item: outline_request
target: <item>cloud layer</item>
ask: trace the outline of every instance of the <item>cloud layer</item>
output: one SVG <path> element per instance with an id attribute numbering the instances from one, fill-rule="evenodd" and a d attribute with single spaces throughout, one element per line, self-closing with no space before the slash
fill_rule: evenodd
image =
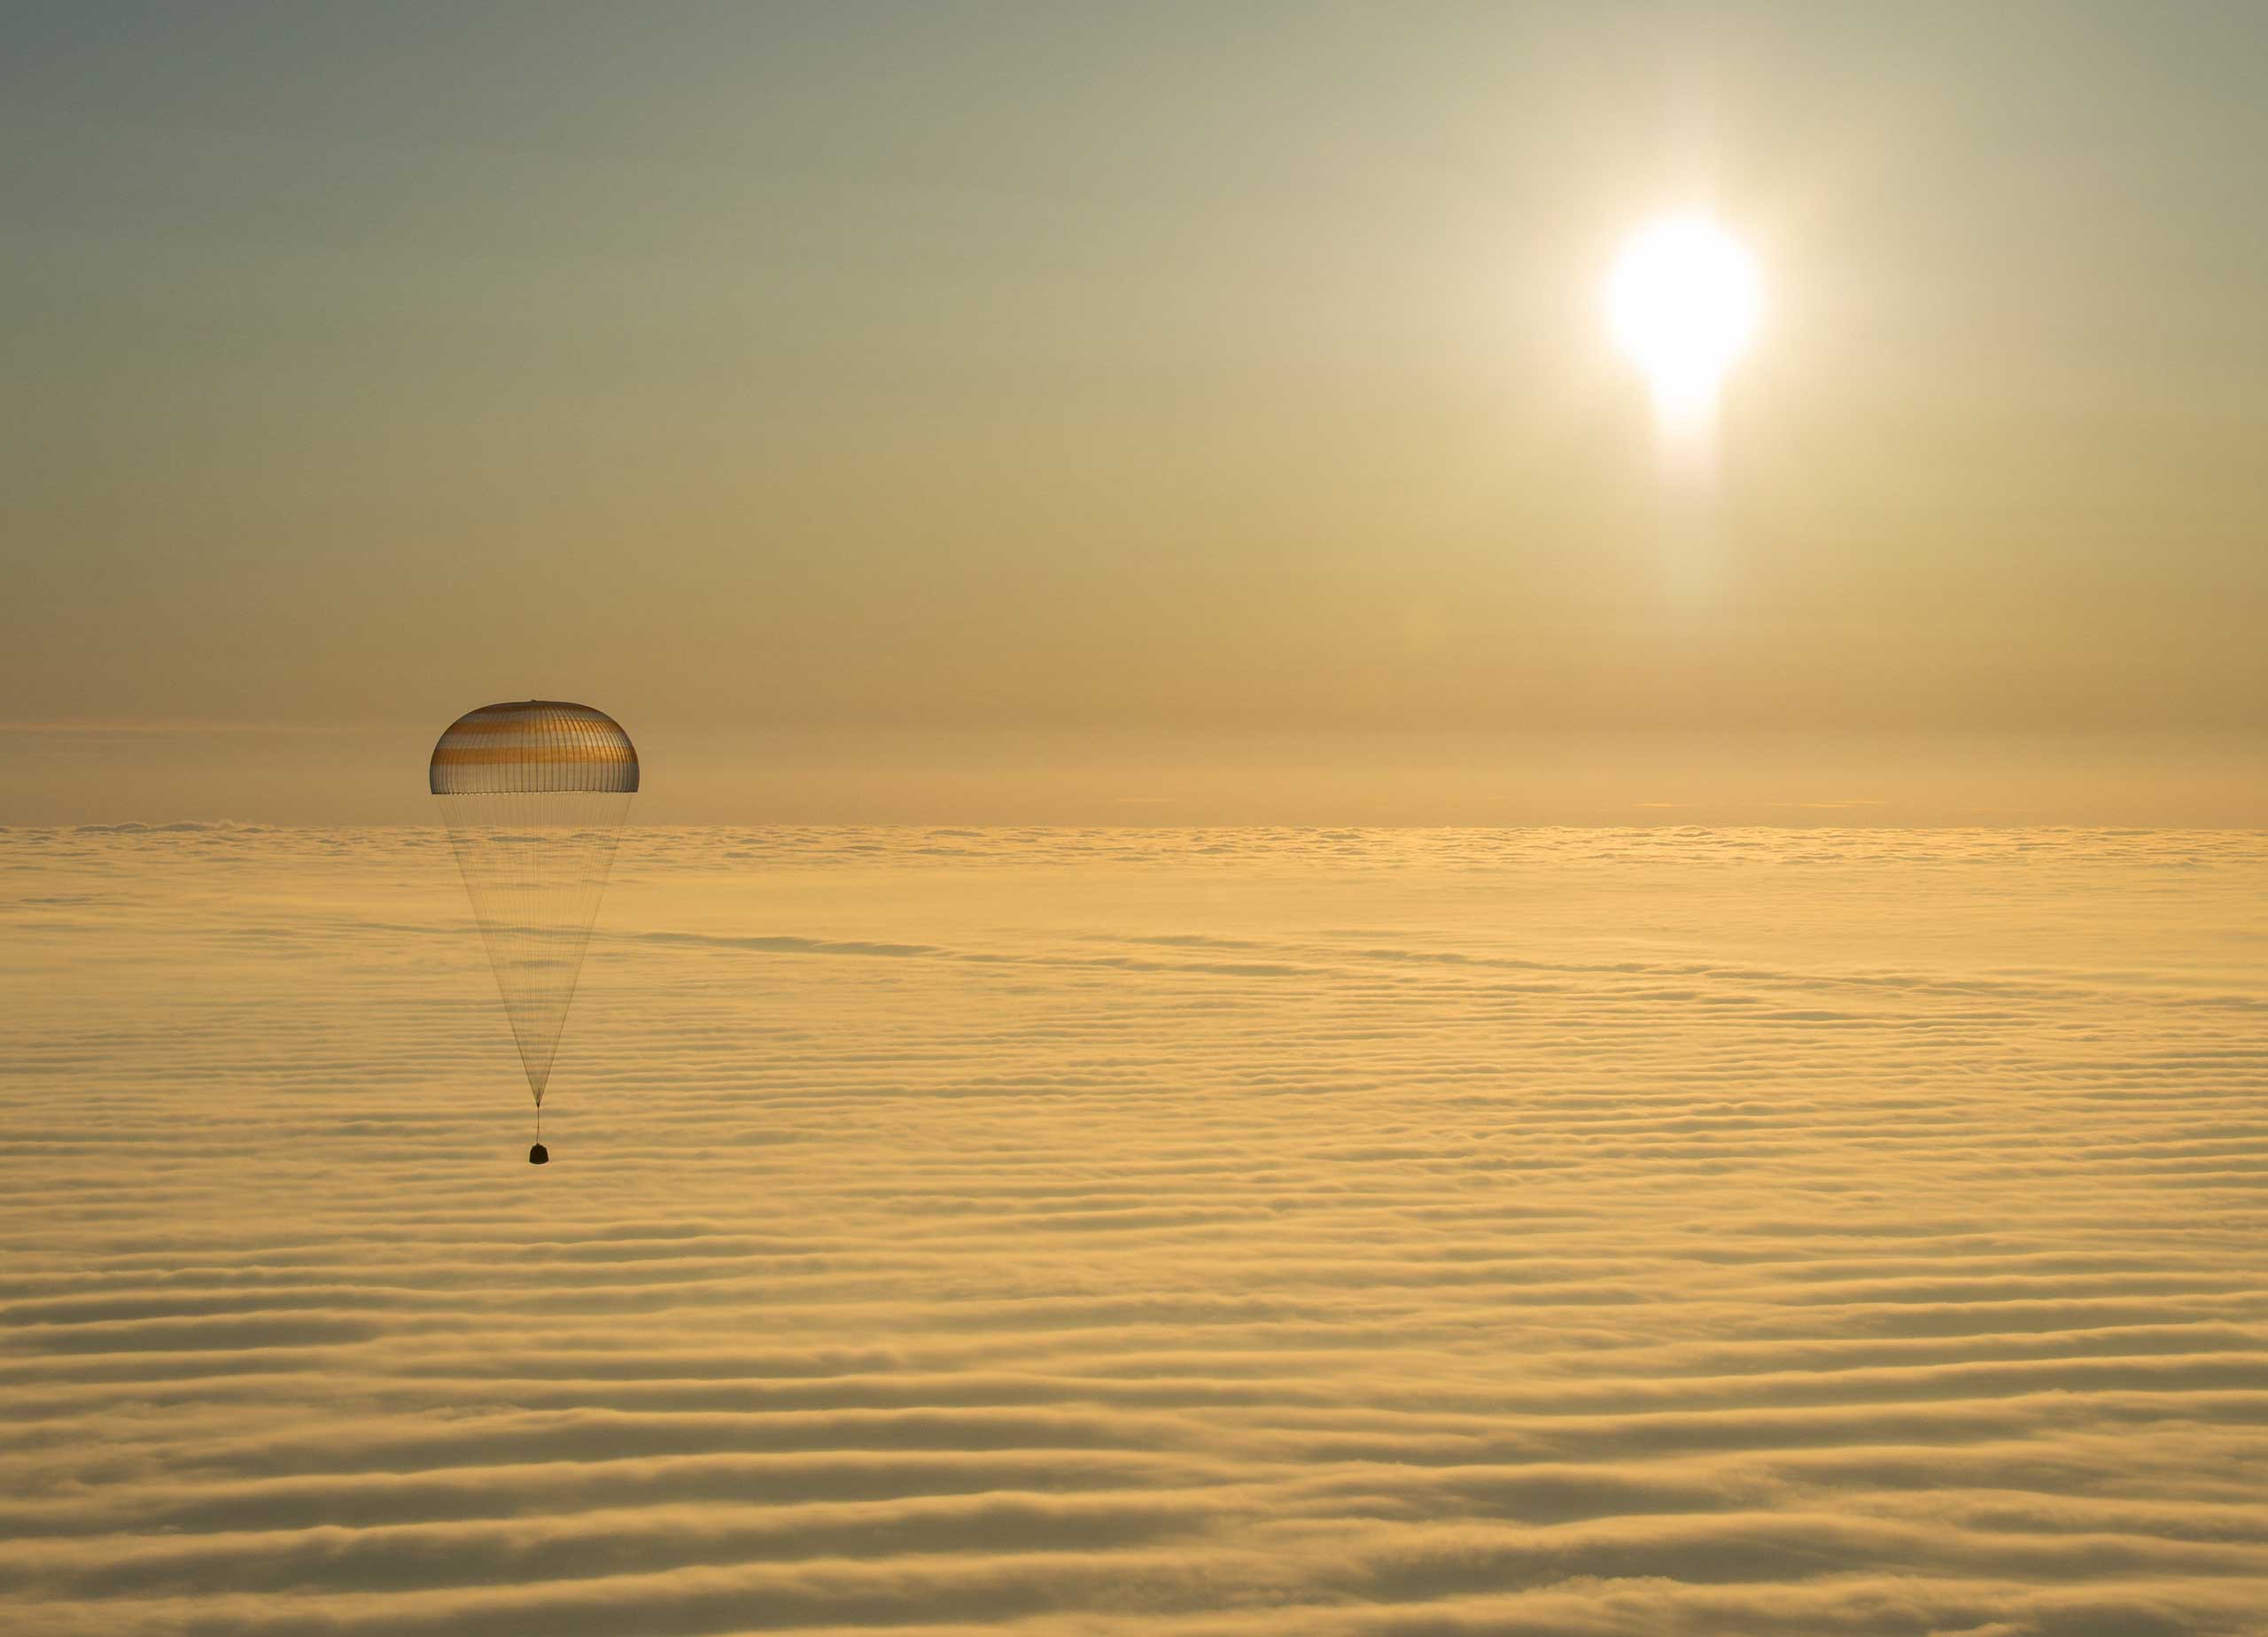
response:
<path id="1" fill-rule="evenodd" d="M 171 826 L 1 831 L 0 1626 L 31 1633 L 315 1633 L 346 1637 L 890 1631 L 1282 1637 L 1736 1633 L 2108 1637 L 2268 1631 L 2268 843 L 2253 835 L 2085 832 L 641 831 L 628 840 L 545 1111 L 552 1167 L 522 1164 L 532 1110 L 439 833 Z"/>

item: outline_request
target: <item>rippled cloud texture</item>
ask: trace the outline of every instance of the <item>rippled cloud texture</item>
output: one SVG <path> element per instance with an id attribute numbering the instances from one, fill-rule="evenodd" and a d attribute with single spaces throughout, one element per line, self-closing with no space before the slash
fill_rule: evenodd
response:
<path id="1" fill-rule="evenodd" d="M 546 1113 L 555 1163 L 532 1170 L 523 1081 L 439 833 L 182 828 L 1 832 L 0 1625 L 12 1632 L 418 1637 L 823 1631 L 1237 1633 L 2036 1633 L 2092 1637 L 2268 1631 L 2268 840 L 2101 832 L 632 832 Z"/>

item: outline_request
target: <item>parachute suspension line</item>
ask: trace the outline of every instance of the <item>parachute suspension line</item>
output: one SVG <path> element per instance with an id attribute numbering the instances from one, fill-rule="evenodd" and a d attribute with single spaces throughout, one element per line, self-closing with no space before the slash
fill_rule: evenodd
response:
<path id="1" fill-rule="evenodd" d="M 441 795 L 439 802 L 533 1096 L 540 1107 L 632 795 L 627 792 L 496 792 Z"/>

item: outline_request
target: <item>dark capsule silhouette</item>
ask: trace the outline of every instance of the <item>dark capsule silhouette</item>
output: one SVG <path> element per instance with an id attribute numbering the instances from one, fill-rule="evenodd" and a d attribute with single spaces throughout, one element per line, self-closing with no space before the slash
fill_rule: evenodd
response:
<path id="1" fill-rule="evenodd" d="M 549 1157 L 547 1147 L 540 1142 L 532 1145 L 528 1156 L 528 1162 L 532 1165 L 548 1164 Z"/>

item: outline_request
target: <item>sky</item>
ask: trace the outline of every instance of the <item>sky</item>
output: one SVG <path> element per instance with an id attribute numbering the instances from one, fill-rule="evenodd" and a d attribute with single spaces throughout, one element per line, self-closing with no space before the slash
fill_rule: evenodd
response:
<path id="1" fill-rule="evenodd" d="M 2268 590 L 2268 194 L 2258 186 L 2268 17 L 2252 5 L 1731 5 L 147 6 L 15 4 L 0 12 L 0 343 L 13 386 L 0 454 L 0 724 L 19 767 L 0 821 L 418 818 L 423 751 L 459 711 L 501 697 L 581 699 L 616 714 L 659 771 L 648 815 L 692 820 L 1767 821 L 1857 802 L 1893 820 L 2267 824 Z M 1762 331 L 1728 384 L 1705 481 L 1663 458 L 1643 385 L 1608 344 L 1599 292 L 1619 243 L 1658 214 L 1700 204 L 1753 249 L 1766 285 Z"/>

